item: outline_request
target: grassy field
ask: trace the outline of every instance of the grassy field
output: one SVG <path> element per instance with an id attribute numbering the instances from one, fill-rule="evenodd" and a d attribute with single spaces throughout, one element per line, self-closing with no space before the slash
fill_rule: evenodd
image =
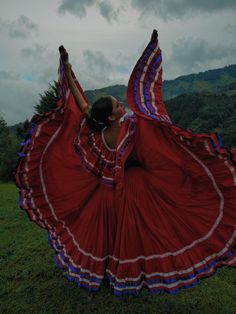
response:
<path id="1" fill-rule="evenodd" d="M 1 263 L 0 268 L 1 274 L 0 293 L 1 299 L 0 303 L 1 313 L 109 313 L 181 313 L 213 313 L 236 314 L 236 269 L 226 267 L 219 270 L 216 275 L 201 282 L 199 286 L 185 290 L 174 296 L 169 294 L 151 295 L 144 291 L 139 297 L 126 297 L 118 298 L 112 295 L 108 288 L 102 287 L 100 292 L 94 294 L 77 287 L 75 283 L 70 282 L 63 276 L 63 272 L 56 267 L 53 258 L 53 252 L 48 243 L 46 231 L 29 221 L 27 214 L 18 207 L 18 193 L 16 187 L 12 184 L 0 184 L 0 212 L 1 234 L 0 248 L 1 252 Z"/>

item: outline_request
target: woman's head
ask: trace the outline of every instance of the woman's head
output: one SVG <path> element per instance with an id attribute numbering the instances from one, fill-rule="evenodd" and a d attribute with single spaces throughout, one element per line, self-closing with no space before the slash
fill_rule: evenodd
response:
<path id="1" fill-rule="evenodd" d="M 125 111 L 123 103 L 118 101 L 112 96 L 105 96 L 100 98 L 96 101 L 94 103 L 91 107 L 90 112 L 87 118 L 88 123 L 91 129 L 95 131 L 101 131 L 103 128 L 107 127 L 107 128 L 111 126 L 112 124 L 117 122 L 125 113 Z"/>

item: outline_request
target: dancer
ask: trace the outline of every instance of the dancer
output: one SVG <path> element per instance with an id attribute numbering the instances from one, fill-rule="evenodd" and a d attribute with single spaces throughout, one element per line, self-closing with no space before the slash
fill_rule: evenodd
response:
<path id="1" fill-rule="evenodd" d="M 197 285 L 200 279 L 214 274 L 217 269 L 223 265 L 236 266 L 235 238 L 236 234 L 236 156 L 235 152 L 224 146 L 218 134 L 194 134 L 173 124 L 165 109 L 162 99 L 162 60 L 156 32 L 154 30 L 151 40 L 138 61 L 130 77 L 127 94 L 128 105 L 134 113 L 121 124 L 120 120 L 125 114 L 124 106 L 111 96 L 100 99 L 90 106 L 71 68 L 65 50 L 61 46 L 60 76 L 59 80 L 61 97 L 56 110 L 41 117 L 36 116 L 32 119 L 30 133 L 24 144 L 18 165 L 16 179 L 20 192 L 21 207 L 26 210 L 31 220 L 47 230 L 50 242 L 56 253 L 55 262 L 67 272 L 67 278 L 92 291 L 98 291 L 102 281 L 108 281 L 112 291 L 115 295 L 138 294 L 144 286 L 151 292 L 163 292 L 176 293 L 179 289 Z"/>

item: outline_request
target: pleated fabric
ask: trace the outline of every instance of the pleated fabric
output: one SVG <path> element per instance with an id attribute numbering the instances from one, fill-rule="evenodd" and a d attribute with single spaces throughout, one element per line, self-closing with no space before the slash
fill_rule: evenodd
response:
<path id="1" fill-rule="evenodd" d="M 92 291 L 98 290 L 104 277 L 109 255 L 113 250 L 116 221 L 114 206 L 114 187 L 110 184 L 103 184 L 103 176 L 112 171 L 105 166 L 115 163 L 115 151 L 107 149 L 102 139 L 101 133 L 94 134 L 85 123 L 85 113 L 79 110 L 70 91 L 66 89 L 65 104 L 60 99 L 56 111 L 33 117 L 28 135 L 22 143 L 22 147 L 16 173 L 16 182 L 20 192 L 20 206 L 27 212 L 30 219 L 48 231 L 49 241 L 56 254 L 55 259 L 58 266 L 64 269 L 68 279 Z M 91 171 L 90 166 L 95 170 L 100 166 L 100 173 Z"/>
<path id="2" fill-rule="evenodd" d="M 217 135 L 195 134 L 172 125 L 161 125 L 136 116 L 134 148 L 132 154 L 139 162 L 141 166 L 126 168 L 122 181 L 118 183 L 119 187 L 117 201 L 117 227 L 114 251 L 107 270 L 107 275 L 112 285 L 114 293 L 118 295 L 129 294 L 138 294 L 144 286 L 151 292 L 160 292 L 164 291 L 175 294 L 182 287 L 187 288 L 198 284 L 200 279 L 214 274 L 217 269 L 224 265 L 235 266 L 236 258 L 236 192 L 235 155 L 228 149 L 220 146 Z"/>

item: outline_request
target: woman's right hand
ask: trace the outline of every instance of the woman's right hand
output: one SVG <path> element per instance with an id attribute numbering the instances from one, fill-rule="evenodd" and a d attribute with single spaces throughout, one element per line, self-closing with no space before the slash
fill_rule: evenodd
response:
<path id="1" fill-rule="evenodd" d="M 65 63 L 69 61 L 69 57 L 68 53 L 62 44 L 58 49 L 59 49 L 59 51 L 61 59 L 62 62 Z"/>
<path id="2" fill-rule="evenodd" d="M 87 101 L 85 100 L 84 95 L 83 95 L 75 82 L 75 78 L 73 74 L 72 76 L 72 67 L 70 63 L 69 62 L 69 56 L 64 46 L 60 46 L 59 49 L 60 56 L 61 58 L 61 62 L 63 63 L 64 67 L 64 71 L 68 81 L 69 87 L 74 97 L 76 103 L 82 112 L 88 107 Z"/>
<path id="3" fill-rule="evenodd" d="M 62 63 L 63 63 L 66 76 L 70 75 L 71 73 L 72 67 L 70 63 L 69 62 L 69 57 L 68 53 L 62 44 L 59 48 L 59 51 Z"/>

